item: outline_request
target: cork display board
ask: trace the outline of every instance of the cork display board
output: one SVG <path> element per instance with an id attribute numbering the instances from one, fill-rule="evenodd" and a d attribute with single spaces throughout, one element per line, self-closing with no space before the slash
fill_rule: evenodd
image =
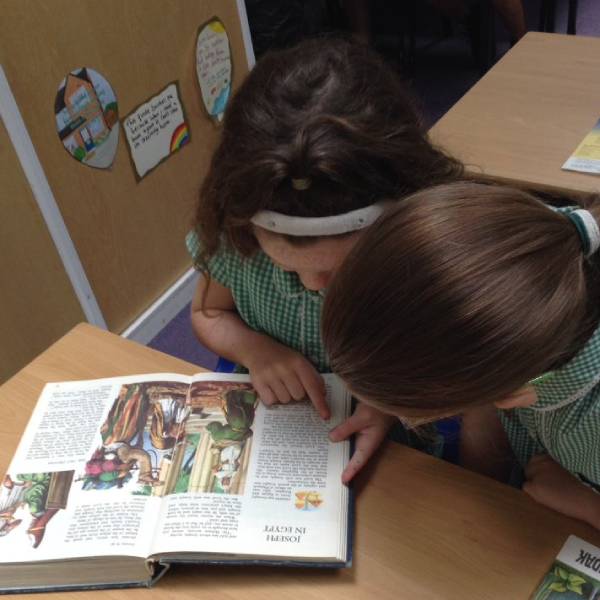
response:
<path id="1" fill-rule="evenodd" d="M 3 339 L 0 345 L 0 383 L 6 380 L 85 317 L 32 193 L 4 125 L 0 121 L 0 211 L 6 218 L 0 219 L 0 280 L 2 284 L 0 320 L 0 330 Z"/>
<path id="2" fill-rule="evenodd" d="M 184 236 L 189 229 L 199 189 L 218 138 L 219 124 L 206 113 L 196 74 L 196 47 L 199 27 L 216 16 L 227 30 L 233 66 L 232 94 L 248 71 L 237 6 L 233 0 L 126 0 L 73 2 L 65 0 L 25 0 L 6 4 L 0 24 L 0 60 L 67 227 L 110 331 L 121 332 L 192 265 L 185 249 Z M 122 130 L 114 158 L 109 168 L 93 168 L 74 159 L 57 133 L 55 106 L 58 86 L 68 74 L 85 68 L 101 74 L 110 84 L 118 100 L 119 119 L 175 81 L 189 130 L 189 141 L 141 179 L 137 179 Z"/>

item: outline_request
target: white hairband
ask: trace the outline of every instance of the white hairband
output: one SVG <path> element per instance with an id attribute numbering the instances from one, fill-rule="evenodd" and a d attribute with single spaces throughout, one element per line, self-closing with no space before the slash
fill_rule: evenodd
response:
<path id="1" fill-rule="evenodd" d="M 587 210 L 583 209 L 577 209 L 566 214 L 576 227 L 582 242 L 583 250 L 586 257 L 593 255 L 600 247 L 600 228 L 593 214 Z"/>
<path id="2" fill-rule="evenodd" d="M 369 206 L 341 214 L 324 217 L 298 217 L 267 210 L 257 212 L 251 219 L 252 223 L 265 229 L 276 233 L 297 236 L 321 236 L 338 235 L 362 229 L 371 225 L 382 213 L 387 203 L 382 201 Z"/>

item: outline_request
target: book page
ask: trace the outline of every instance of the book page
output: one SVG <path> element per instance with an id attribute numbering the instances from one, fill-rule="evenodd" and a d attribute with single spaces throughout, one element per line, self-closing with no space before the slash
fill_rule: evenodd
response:
<path id="1" fill-rule="evenodd" d="M 180 426 L 186 417 L 190 378 L 171 374 L 154 374 L 118 378 L 46 384 L 7 473 L 0 483 L 0 562 L 19 562 L 108 555 L 147 556 L 160 508 L 162 476 L 177 444 Z"/>
<path id="2" fill-rule="evenodd" d="M 178 453 L 173 458 L 174 469 L 169 483 L 164 489 L 166 496 L 154 546 L 154 554 L 198 552 L 246 554 L 259 556 L 320 557 L 333 558 L 345 551 L 348 490 L 341 483 L 341 473 L 348 459 L 349 442 L 334 444 L 328 441 L 328 431 L 348 417 L 351 399 L 337 379 L 329 375 L 327 381 L 332 417 L 329 422 L 322 421 L 311 404 L 302 402 L 267 407 L 260 402 L 246 375 L 213 375 L 193 378 L 190 395 L 190 412 L 185 424 L 185 435 Z"/>

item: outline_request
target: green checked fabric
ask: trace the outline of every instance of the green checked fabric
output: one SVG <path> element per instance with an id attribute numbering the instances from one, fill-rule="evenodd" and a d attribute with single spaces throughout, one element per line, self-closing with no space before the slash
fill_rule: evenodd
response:
<path id="1" fill-rule="evenodd" d="M 539 399 L 533 406 L 499 412 L 513 449 L 523 468 L 534 454 L 546 453 L 568 470 L 586 481 L 600 486 L 600 326 L 580 352 L 568 363 L 539 382 L 533 384 Z"/>
<path id="2" fill-rule="evenodd" d="M 320 335 L 320 318 L 323 300 L 322 294 L 306 290 L 295 273 L 284 271 L 278 267 L 261 251 L 249 258 L 244 258 L 233 250 L 221 249 L 210 260 L 208 266 L 211 277 L 231 291 L 240 317 L 253 330 L 264 333 L 285 345 L 299 352 L 311 361 L 321 373 L 330 370 Z M 193 230 L 186 237 L 186 245 L 195 262 L 200 252 L 200 243 L 196 234 Z"/>
<path id="3" fill-rule="evenodd" d="M 600 326 L 578 354 L 566 365 L 532 383 L 538 395 L 538 401 L 530 407 L 499 411 L 501 419 L 517 458 L 524 468 L 534 454 L 547 453 L 569 471 L 589 483 L 600 485 Z M 581 206 L 570 206 L 551 209 L 564 214 L 577 210 Z"/>
<path id="4" fill-rule="evenodd" d="M 234 251 L 222 249 L 210 260 L 208 265 L 211 276 L 220 283 L 231 290 L 239 314 L 250 328 L 266 334 L 301 353 L 311 361 L 320 372 L 329 372 L 329 365 L 320 336 L 320 322 L 323 299 L 322 294 L 306 290 L 295 273 L 284 271 L 276 266 L 263 252 L 259 251 L 251 258 L 242 257 Z M 411 432 L 406 432 L 399 421 L 391 435 L 391 439 L 420 449 L 436 456 L 441 456 L 443 451 L 443 438 L 426 429 L 418 436 Z M 186 245 L 195 263 L 200 251 L 200 243 L 195 232 L 191 231 L 186 237 Z M 426 438 L 425 432 L 431 435 L 431 439 Z"/>

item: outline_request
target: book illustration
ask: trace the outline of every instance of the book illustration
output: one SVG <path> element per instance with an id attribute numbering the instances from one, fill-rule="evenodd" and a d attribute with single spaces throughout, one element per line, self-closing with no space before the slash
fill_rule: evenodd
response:
<path id="1" fill-rule="evenodd" d="M 190 399 L 191 412 L 185 423 L 186 446 L 181 452 L 181 459 L 175 462 L 173 491 L 168 493 L 198 493 L 243 494 L 246 480 L 253 432 L 252 430 L 257 402 L 257 394 L 249 383 L 220 381 L 218 382 L 196 382 L 191 386 Z"/>
<path id="2" fill-rule="evenodd" d="M 163 461 L 169 461 L 176 448 L 180 433 L 188 413 L 187 399 L 188 386 L 174 382 L 156 381 L 123 385 L 100 430 L 102 445 L 96 449 L 85 465 L 83 478 L 83 490 L 105 490 L 126 488 L 133 493 L 150 495 L 154 487 L 164 485 L 158 476 Z"/>
<path id="3" fill-rule="evenodd" d="M 600 584 L 576 570 L 557 561 L 551 570 L 544 579 L 533 600 L 600 600 Z"/>
<path id="4" fill-rule="evenodd" d="M 199 29 L 196 47 L 196 71 L 204 106 L 209 116 L 217 122 L 222 120 L 231 91 L 232 71 L 231 49 L 227 32 L 223 23 L 219 18 L 215 17 Z"/>
<path id="5" fill-rule="evenodd" d="M 117 99 L 112 88 L 106 79 L 93 69 L 84 67 L 70 72 L 59 84 L 54 110 L 58 135 L 65 149 L 78 161 L 92 167 L 105 169 L 112 165 L 117 150 L 119 134 Z"/>
<path id="6" fill-rule="evenodd" d="M 109 489 L 114 486 L 121 488 L 131 480 L 133 470 L 138 470 L 137 481 L 140 484 L 158 485 L 160 483 L 155 474 L 150 453 L 142 448 L 135 448 L 125 442 L 117 442 L 97 449 L 85 466 L 85 476 L 83 489 L 89 490 Z"/>
<path id="7" fill-rule="evenodd" d="M 96 449 L 85 465 L 85 472 L 82 478 L 84 490 L 126 489 L 135 495 L 163 496 L 175 493 L 201 493 L 242 494 L 246 477 L 257 396 L 250 384 L 226 382 L 198 382 L 191 387 L 171 382 L 147 382 L 123 385 L 101 428 L 102 445 Z"/>
<path id="8" fill-rule="evenodd" d="M 0 486 L 0 542 L 13 531 L 24 528 L 29 538 L 31 547 L 35 549 L 40 546 L 44 538 L 47 525 L 58 511 L 67 507 L 69 493 L 73 479 L 74 471 L 31 473 L 13 475 L 7 474 Z"/>
<path id="9" fill-rule="evenodd" d="M 294 503 L 296 509 L 304 511 L 313 511 L 318 509 L 323 503 L 323 498 L 321 493 L 316 491 L 298 491 L 293 495 L 295 496 Z"/>

